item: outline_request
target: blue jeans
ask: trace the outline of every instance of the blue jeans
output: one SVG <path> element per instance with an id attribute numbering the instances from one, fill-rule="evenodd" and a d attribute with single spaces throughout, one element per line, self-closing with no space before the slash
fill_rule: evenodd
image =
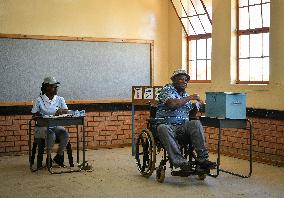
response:
<path id="1" fill-rule="evenodd" d="M 59 141 L 59 146 L 57 152 L 57 154 L 62 155 L 65 148 L 69 140 L 69 134 L 64 127 L 60 126 L 56 126 L 58 127 L 53 127 L 49 129 L 49 133 L 47 130 L 47 127 L 36 127 L 35 130 L 35 138 L 39 138 L 46 139 L 46 143 L 48 150 L 52 151 L 51 150 L 51 149 L 54 144 L 56 139 L 60 140 Z M 48 134 L 48 139 L 49 141 L 47 143 L 47 136 Z"/>
<path id="2" fill-rule="evenodd" d="M 181 164 L 186 162 L 186 159 L 182 155 L 178 143 L 187 144 L 191 143 L 194 147 L 197 154 L 197 159 L 201 161 L 208 159 L 208 151 L 205 145 L 204 130 L 202 125 L 199 120 L 193 120 L 189 121 L 187 120 L 184 124 L 180 125 L 173 126 L 173 125 L 160 124 L 157 128 L 159 139 L 164 147 L 168 153 L 170 159 L 175 168 L 180 167 Z"/>

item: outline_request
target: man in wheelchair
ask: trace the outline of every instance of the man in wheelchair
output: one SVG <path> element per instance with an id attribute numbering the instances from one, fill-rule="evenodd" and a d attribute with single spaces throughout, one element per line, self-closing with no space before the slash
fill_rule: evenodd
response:
<path id="1" fill-rule="evenodd" d="M 191 144 L 194 148 L 197 155 L 197 158 L 195 162 L 201 170 L 207 170 L 216 168 L 216 164 L 208 160 L 208 151 L 205 145 L 204 130 L 199 120 L 189 120 L 189 112 L 193 107 L 192 102 L 194 99 L 198 103 L 203 103 L 198 95 L 196 94 L 189 95 L 185 90 L 190 79 L 190 77 L 185 70 L 179 70 L 174 71 L 174 72 L 171 78 L 172 83 L 164 86 L 161 91 L 158 97 L 159 100 L 156 115 L 157 133 L 160 141 L 167 152 L 170 160 L 172 164 L 175 168 L 179 168 L 184 171 L 189 171 L 191 168 L 191 164 L 185 159 L 180 150 L 178 143 Z"/>

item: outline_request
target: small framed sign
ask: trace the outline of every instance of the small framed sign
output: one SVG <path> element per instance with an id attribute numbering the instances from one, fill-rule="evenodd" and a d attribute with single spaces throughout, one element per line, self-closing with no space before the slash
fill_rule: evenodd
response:
<path id="1" fill-rule="evenodd" d="M 149 87 L 151 88 L 145 88 L 144 91 L 144 99 L 152 99 L 150 100 L 154 99 L 154 96 L 153 87 Z"/>
<path id="2" fill-rule="evenodd" d="M 150 104 L 148 103 L 154 104 L 152 103 L 157 103 L 158 97 L 159 94 L 162 88 L 162 86 L 133 86 L 132 89 L 132 103 L 137 105 Z"/>
<path id="3" fill-rule="evenodd" d="M 143 99 L 143 94 L 142 96 L 143 91 L 142 87 L 135 87 L 133 90 L 134 94 L 133 98 L 136 99 Z"/>

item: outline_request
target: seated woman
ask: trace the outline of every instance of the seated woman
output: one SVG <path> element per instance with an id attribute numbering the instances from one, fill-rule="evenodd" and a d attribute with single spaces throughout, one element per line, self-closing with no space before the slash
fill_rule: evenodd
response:
<path id="1" fill-rule="evenodd" d="M 31 111 L 34 117 L 40 116 L 51 115 L 59 115 L 67 113 L 68 108 L 63 97 L 57 96 L 58 84 L 61 84 L 53 77 L 46 77 L 42 83 L 41 92 L 40 96 L 34 101 L 33 107 Z M 65 128 L 61 126 L 52 127 L 48 132 L 46 127 L 39 127 L 35 126 L 35 138 L 47 139 L 47 134 L 49 142 L 46 142 L 47 147 L 50 151 L 56 139 L 59 140 L 59 145 L 57 153 L 53 160 L 56 163 L 60 166 L 64 167 L 64 159 L 63 152 L 69 140 L 69 135 Z M 38 164 L 42 165 L 42 158 L 41 161 L 38 161 Z"/>

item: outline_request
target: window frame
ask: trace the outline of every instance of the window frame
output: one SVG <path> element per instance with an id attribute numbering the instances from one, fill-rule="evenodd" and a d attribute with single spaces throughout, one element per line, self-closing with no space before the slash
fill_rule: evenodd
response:
<path id="1" fill-rule="evenodd" d="M 208 39 L 211 39 L 211 47 L 210 52 L 212 55 L 212 33 L 207 33 L 199 16 L 206 15 L 212 27 L 212 19 L 211 19 L 206 7 L 205 2 L 204 4 L 203 0 L 199 0 L 202 5 L 204 13 L 198 13 L 193 2 L 189 0 L 194 11 L 194 15 L 188 15 L 188 14 L 183 5 L 181 1 L 180 0 L 183 9 L 186 14 L 186 18 L 187 18 L 195 34 L 196 35 L 191 35 L 187 34 L 186 40 L 187 44 L 187 70 L 188 74 L 190 70 L 190 61 L 192 61 L 190 58 L 190 52 L 189 54 L 190 46 L 189 48 L 191 40 L 196 42 L 196 48 L 195 53 L 196 51 L 195 58 L 195 80 L 191 79 L 190 82 L 193 83 L 211 83 L 212 78 L 208 79 L 208 61 L 212 62 L 212 57 L 209 59 L 207 54 L 208 50 Z M 198 74 L 198 68 L 200 68 L 200 66 L 198 66 L 198 56 L 197 52 L 198 52 L 197 44 L 199 40 L 204 40 L 202 39 L 206 40 L 206 58 L 201 60 L 206 60 L 206 66 L 205 64 L 206 69 L 205 74 L 206 78 L 201 80 L 197 78 Z M 190 18 L 194 18 L 192 17 L 198 17 L 198 20 L 200 23 L 204 32 L 203 34 L 197 34 L 194 29 L 194 26 L 191 21 Z M 211 71 L 212 71 L 212 63 L 210 67 Z M 212 77 L 211 74 L 210 77 Z"/>
<path id="2" fill-rule="evenodd" d="M 180 16 L 178 10 L 177 12 L 177 7 L 173 0 L 170 0 L 170 1 L 179 20 L 185 33 L 186 47 L 186 69 L 189 74 L 189 70 L 190 72 L 189 63 L 190 59 L 189 54 L 189 42 L 195 40 L 196 42 L 201 39 L 206 39 L 211 38 L 211 47 L 210 52 L 212 55 L 212 33 L 208 33 L 206 32 L 204 27 L 199 16 L 204 16 L 205 14 L 210 23 L 210 24 L 212 28 L 212 21 L 204 3 L 203 0 L 198 0 L 201 4 L 204 11 L 204 13 L 200 14 L 201 13 L 198 14 L 192 1 L 193 0 L 188 0 L 187 1 L 187 6 L 189 6 L 189 1 L 190 1 L 191 4 L 194 10 L 195 14 L 189 16 L 188 11 L 190 10 L 186 9 L 185 9 L 184 5 L 181 0 L 176 0 L 180 2 L 176 4 L 182 5 L 181 6 L 182 10 L 183 13 L 184 11 L 185 16 Z M 198 17 L 198 21 L 199 21 L 205 33 L 203 34 L 196 34 L 196 33 L 189 18 L 191 17 Z M 206 79 L 204 80 L 190 80 L 191 83 L 210 83 L 212 78 L 210 78 L 210 80 L 207 79 L 208 71 L 208 64 L 207 66 L 208 60 L 209 60 L 211 64 L 212 59 L 212 56 L 210 59 L 207 58 L 208 56 L 206 55 Z M 187 23 L 188 27 L 190 25 L 195 34 L 193 35 L 189 35 L 189 28 L 186 27 L 183 21 L 183 19 L 188 19 Z M 212 71 L 212 64 L 209 69 Z M 206 53 L 208 52 L 208 48 L 206 47 Z M 195 77 L 197 78 L 197 71 Z M 212 72 L 211 73 L 210 77 L 212 77 Z M 206 42 L 206 46 L 207 46 L 207 40 Z M 198 61 L 197 57 L 196 55 L 196 59 Z M 196 60 L 196 65 L 197 63 L 198 62 Z M 211 2 L 212 4 L 212 0 L 210 0 Z"/>
<path id="3" fill-rule="evenodd" d="M 256 4 L 250 5 L 248 0 L 248 5 L 242 6 L 240 6 L 240 0 L 236 0 L 237 18 L 237 28 L 236 32 L 237 36 L 237 78 L 236 83 L 239 84 L 269 84 L 270 79 L 266 80 L 263 80 L 263 76 L 264 72 L 262 70 L 262 80 L 256 81 L 252 81 L 240 80 L 240 60 L 245 59 L 257 58 L 258 59 L 270 58 L 270 51 L 268 56 L 264 56 L 263 53 L 263 43 L 262 46 L 262 54 L 260 57 L 256 57 L 250 56 L 250 49 L 249 52 L 249 56 L 245 58 L 241 58 L 240 55 L 240 37 L 243 35 L 247 35 L 249 36 L 249 40 L 250 42 L 250 35 L 257 34 L 262 34 L 266 33 L 270 34 L 270 27 L 263 27 L 263 10 L 262 5 L 272 3 L 268 0 L 268 2 L 263 2 L 263 0 L 259 0 L 262 2 Z M 250 18 L 248 18 L 249 22 L 249 29 L 244 30 L 240 30 L 240 9 L 242 8 L 246 8 L 247 6 L 248 12 L 249 17 L 250 15 L 249 7 L 258 6 L 260 5 L 261 7 L 261 15 L 262 27 L 260 28 L 255 28 L 251 29 L 250 26 Z M 251 73 L 249 70 L 249 78 L 250 80 Z M 249 42 L 249 48 L 251 46 Z M 268 65 L 268 66 L 270 70 L 270 65 Z M 250 63 L 249 66 L 250 68 Z"/>
<path id="4" fill-rule="evenodd" d="M 202 59 L 198 59 L 197 56 L 197 44 L 196 46 L 196 53 L 195 58 L 196 56 L 195 63 L 195 67 L 196 73 L 195 80 L 190 80 L 191 83 L 210 83 L 211 81 L 211 79 L 208 79 L 208 61 L 212 62 L 212 56 L 209 60 L 208 56 L 207 51 L 208 53 L 207 45 L 207 41 L 208 39 L 212 39 L 212 33 L 205 33 L 207 34 L 203 34 L 191 35 L 187 37 L 188 46 L 187 53 L 188 53 L 187 60 L 187 71 L 189 74 L 190 68 L 190 64 L 189 64 L 191 60 L 189 54 L 189 48 L 190 44 L 188 44 L 192 41 L 196 41 L 196 44 L 198 41 L 199 40 L 206 40 L 206 58 L 201 60 L 205 60 L 206 62 L 206 78 L 205 80 L 201 80 L 197 79 L 198 70 L 198 66 L 197 61 Z M 210 50 L 212 53 L 212 42 L 211 45 L 211 50 Z"/>

